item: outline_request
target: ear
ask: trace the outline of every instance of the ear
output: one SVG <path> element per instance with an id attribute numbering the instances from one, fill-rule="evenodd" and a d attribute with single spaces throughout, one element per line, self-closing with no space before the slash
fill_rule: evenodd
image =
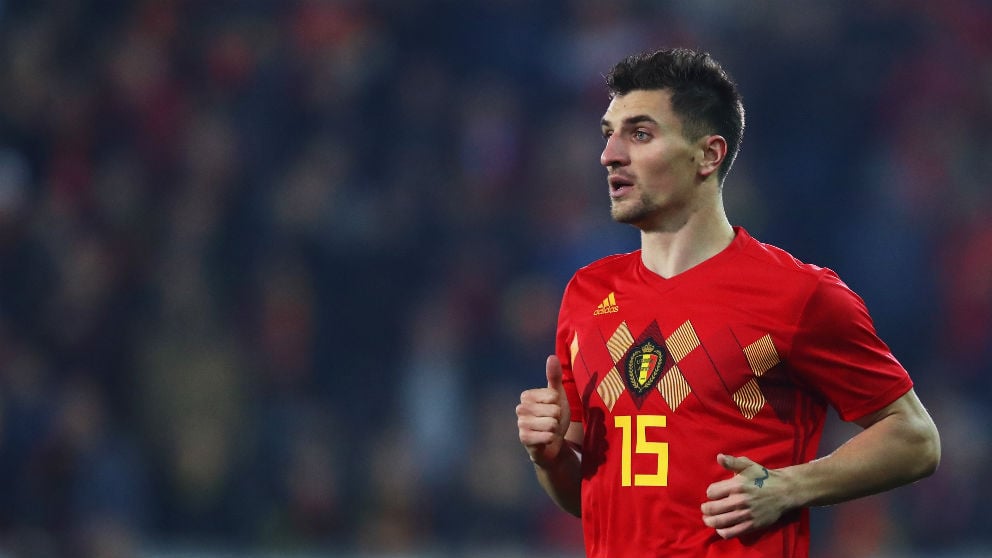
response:
<path id="1" fill-rule="evenodd" d="M 710 135 L 701 138 L 699 147 L 702 155 L 699 164 L 699 174 L 705 178 L 717 172 L 727 154 L 727 142 L 721 135 Z"/>

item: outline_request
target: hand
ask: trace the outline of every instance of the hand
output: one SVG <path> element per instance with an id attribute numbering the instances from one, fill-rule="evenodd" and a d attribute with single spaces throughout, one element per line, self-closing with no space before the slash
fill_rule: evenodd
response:
<path id="1" fill-rule="evenodd" d="M 745 457 L 737 457 L 721 454 L 716 457 L 721 466 L 735 474 L 732 478 L 714 483 L 709 486 L 706 493 L 708 500 L 701 507 L 704 523 L 708 526 L 714 528 L 722 538 L 727 539 L 765 528 L 777 521 L 788 508 L 788 491 L 781 472 L 767 469 Z"/>
<path id="2" fill-rule="evenodd" d="M 570 422 L 570 410 L 562 382 L 562 371 L 559 359 L 553 355 L 548 357 L 546 364 L 547 387 L 527 390 L 521 394 L 521 402 L 516 408 L 519 436 L 532 461 L 542 467 L 546 467 L 558 457 L 564 443 L 564 435 Z"/>

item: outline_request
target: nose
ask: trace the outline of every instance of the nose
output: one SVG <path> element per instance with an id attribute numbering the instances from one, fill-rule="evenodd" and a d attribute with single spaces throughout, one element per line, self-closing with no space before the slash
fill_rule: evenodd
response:
<path id="1" fill-rule="evenodd" d="M 629 156 L 623 143 L 617 135 L 613 134 L 608 137 L 604 148 L 601 154 L 600 161 L 601 165 L 608 169 L 621 166 L 625 166 L 629 164 Z"/>

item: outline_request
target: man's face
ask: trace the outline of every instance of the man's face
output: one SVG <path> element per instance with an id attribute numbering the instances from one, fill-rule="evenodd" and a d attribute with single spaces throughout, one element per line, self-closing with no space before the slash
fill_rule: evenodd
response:
<path id="1" fill-rule="evenodd" d="M 696 190 L 698 162 L 703 155 L 698 142 L 690 142 L 683 135 L 681 122 L 672 110 L 669 91 L 663 90 L 635 90 L 623 95 L 615 96 L 609 104 L 601 123 L 606 144 L 601 155 L 601 163 L 608 171 L 609 192 L 611 200 L 611 214 L 614 220 L 634 225 L 643 230 L 662 230 L 675 226 L 681 226 Z"/>

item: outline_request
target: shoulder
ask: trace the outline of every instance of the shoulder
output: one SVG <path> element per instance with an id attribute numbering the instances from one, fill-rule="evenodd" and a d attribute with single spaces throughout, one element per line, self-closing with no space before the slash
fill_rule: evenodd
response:
<path id="1" fill-rule="evenodd" d="M 804 284 L 812 288 L 825 279 L 829 280 L 834 279 L 839 281 L 836 274 L 831 269 L 803 261 L 786 250 L 775 245 L 762 242 L 751 236 L 743 229 L 739 229 L 740 250 L 743 257 L 743 265 L 768 274 L 773 274 L 783 279 L 791 279 Z"/>
<path id="2" fill-rule="evenodd" d="M 641 250 L 638 250 L 626 253 L 614 254 L 603 257 L 578 269 L 572 277 L 572 282 L 592 277 L 596 277 L 615 273 L 620 270 L 636 264 L 640 257 Z"/>
<path id="3" fill-rule="evenodd" d="M 641 251 L 639 249 L 634 251 L 609 255 L 601 258 L 579 269 L 579 272 L 593 273 L 602 268 L 611 268 L 617 266 L 628 265 L 640 257 Z"/>
<path id="4" fill-rule="evenodd" d="M 606 256 L 584 266 L 575 271 L 565 288 L 563 300 L 563 307 L 569 305 L 576 300 L 595 299 L 601 300 L 605 297 L 621 288 L 621 282 L 635 274 L 636 266 L 640 256 L 640 249 L 633 252 Z"/>
<path id="5" fill-rule="evenodd" d="M 803 261 L 786 250 L 775 245 L 761 241 L 751 236 L 741 228 L 739 234 L 743 235 L 742 250 L 744 254 L 753 259 L 774 266 L 780 267 L 784 270 L 794 270 L 805 273 L 817 274 L 822 272 L 825 268 Z"/>
<path id="6" fill-rule="evenodd" d="M 834 270 L 803 261 L 781 248 L 749 237 L 742 250 L 751 264 L 774 277 L 773 284 L 777 285 L 777 296 L 785 296 L 791 292 L 801 311 L 802 321 L 807 324 L 819 324 L 821 330 L 828 326 L 837 334 L 847 334 L 836 325 L 842 322 L 847 324 L 870 328 L 871 321 L 863 300 L 840 277 Z"/>

